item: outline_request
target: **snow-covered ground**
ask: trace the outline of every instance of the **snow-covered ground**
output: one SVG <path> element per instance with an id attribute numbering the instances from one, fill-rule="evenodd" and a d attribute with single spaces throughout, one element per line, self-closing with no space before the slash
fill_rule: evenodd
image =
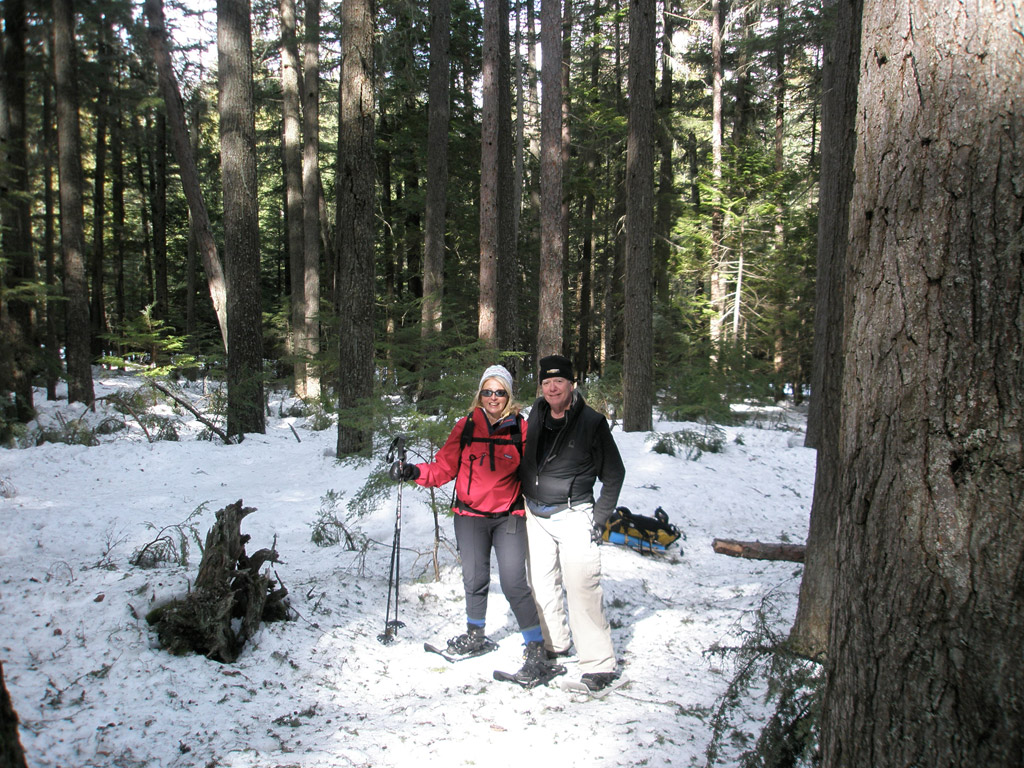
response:
<path id="1" fill-rule="evenodd" d="M 373 467 L 338 463 L 333 456 L 336 432 L 304 429 L 303 418 L 279 417 L 281 403 L 273 400 L 267 431 L 234 446 L 196 439 L 203 426 L 183 412 L 180 442 L 148 442 L 134 420 L 113 414 L 130 426 L 92 447 L 52 444 L 0 451 L 0 654 L 30 766 L 300 766 L 304 768 L 470 766 L 703 766 L 713 710 L 734 672 L 728 662 L 704 652 L 716 644 L 735 644 L 765 594 L 774 592 L 784 632 L 795 611 L 800 569 L 795 563 L 741 560 L 712 553 L 712 538 L 804 542 L 812 494 L 815 452 L 803 447 L 804 416 L 791 410 L 762 411 L 743 426 L 726 428 L 726 450 L 692 459 L 652 452 L 646 434 L 613 432 L 628 471 L 619 503 L 648 516 L 660 505 L 687 537 L 667 558 L 645 557 L 619 546 L 603 546 L 604 590 L 616 648 L 631 683 L 602 699 L 586 699 L 552 686 L 529 690 L 492 680 L 493 669 L 517 670 L 522 660 L 521 636 L 494 579 L 486 631 L 500 646 L 493 654 L 451 665 L 421 649 L 424 641 L 439 643 L 464 630 L 464 602 L 450 519 L 444 517 L 441 580 L 433 580 L 433 522 L 423 490 L 403 489 L 399 617 L 405 624 L 392 645 L 377 642 L 385 624 L 389 564 L 397 507 L 397 488 L 372 513 L 347 525 L 373 542 L 364 552 L 314 545 L 310 535 L 331 490 L 350 500 Z M 257 511 L 242 521 L 251 552 L 275 543 L 283 562 L 272 567 L 289 592 L 297 620 L 263 626 L 234 665 L 170 655 L 159 648 L 143 616 L 154 603 L 186 591 L 201 557 L 193 542 L 189 565 L 131 566 L 131 556 L 170 525 L 172 534 L 193 526 L 204 539 L 218 509 L 239 499 Z M 83 406 L 47 403 L 39 392 L 40 422 L 56 425 L 83 415 Z M 763 713 L 755 700 L 734 734 L 734 747 L 756 733 Z M 97 371 L 97 396 L 136 386 L 134 380 Z M 698 427 L 659 421 L 659 432 Z M 113 413 L 102 400 L 94 424 Z"/>

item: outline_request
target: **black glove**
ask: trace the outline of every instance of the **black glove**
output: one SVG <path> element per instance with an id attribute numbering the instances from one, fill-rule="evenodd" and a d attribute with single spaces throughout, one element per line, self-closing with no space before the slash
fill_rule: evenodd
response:
<path id="1" fill-rule="evenodd" d="M 400 461 L 396 461 L 391 466 L 388 473 L 390 478 L 396 482 L 416 480 L 419 476 L 420 472 L 417 466 Z"/>
<path id="2" fill-rule="evenodd" d="M 605 526 L 602 524 L 594 523 L 591 532 L 591 542 L 599 545 L 602 543 Z"/>

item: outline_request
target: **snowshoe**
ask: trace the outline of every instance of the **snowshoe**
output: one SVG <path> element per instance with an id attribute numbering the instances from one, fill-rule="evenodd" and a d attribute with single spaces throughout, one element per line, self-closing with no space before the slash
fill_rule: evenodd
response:
<path id="1" fill-rule="evenodd" d="M 547 654 L 541 642 L 529 642 L 524 655 L 524 664 L 518 672 L 510 673 L 498 670 L 494 671 L 493 676 L 495 680 L 515 683 L 527 689 L 546 684 L 555 677 L 566 674 L 565 666 L 552 664 L 548 661 Z"/>
<path id="2" fill-rule="evenodd" d="M 496 643 L 485 636 L 483 628 L 476 625 L 468 625 L 467 632 L 449 639 L 446 648 L 442 649 L 428 643 L 424 643 L 424 650 L 441 656 L 451 663 L 483 655 L 492 651 L 498 647 Z"/>
<path id="3" fill-rule="evenodd" d="M 563 689 L 571 692 L 584 694 L 593 698 L 602 698 L 613 691 L 627 684 L 630 680 L 625 674 L 614 673 L 585 673 L 580 680 L 561 680 L 559 686 Z"/>

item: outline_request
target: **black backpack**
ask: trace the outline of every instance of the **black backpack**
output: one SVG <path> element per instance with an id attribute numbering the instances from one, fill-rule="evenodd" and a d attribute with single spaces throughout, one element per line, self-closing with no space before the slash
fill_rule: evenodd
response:
<path id="1" fill-rule="evenodd" d="M 670 523 L 667 513 L 659 506 L 655 511 L 653 517 L 633 514 L 628 508 L 619 505 L 604 526 L 603 539 L 612 543 L 623 544 L 645 554 L 663 553 L 683 535 L 678 528 Z"/>

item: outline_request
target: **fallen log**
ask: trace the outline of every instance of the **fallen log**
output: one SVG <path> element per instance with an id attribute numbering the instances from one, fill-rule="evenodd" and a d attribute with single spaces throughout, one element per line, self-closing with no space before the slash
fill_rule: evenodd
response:
<path id="1" fill-rule="evenodd" d="M 244 550 L 250 536 L 240 534 L 240 523 L 254 508 L 243 507 L 240 500 L 216 512 L 216 521 L 208 533 L 203 555 L 194 585 L 188 595 L 151 611 L 146 618 L 155 628 L 162 647 L 175 654 L 200 653 L 216 661 L 231 663 L 237 658 L 248 638 L 254 634 L 261 621 L 283 620 L 288 617 L 287 589 L 280 587 L 266 574 L 259 572 L 265 563 L 280 563 L 276 547 L 261 549 L 249 557 Z"/>
<path id="2" fill-rule="evenodd" d="M 713 542 L 713 548 L 716 553 L 749 559 L 768 560 L 780 560 L 796 562 L 804 562 L 806 546 L 794 544 L 776 543 L 767 543 L 756 541 L 743 541 L 715 538 Z"/>

